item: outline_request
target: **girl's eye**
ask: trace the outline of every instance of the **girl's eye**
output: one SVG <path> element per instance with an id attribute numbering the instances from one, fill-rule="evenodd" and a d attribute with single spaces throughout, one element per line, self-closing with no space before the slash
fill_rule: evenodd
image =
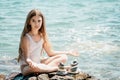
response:
<path id="1" fill-rule="evenodd" d="M 32 21 L 33 22 L 35 22 L 34 18 Z"/>
<path id="2" fill-rule="evenodd" d="M 38 22 L 41 22 L 41 20 L 38 20 Z"/>

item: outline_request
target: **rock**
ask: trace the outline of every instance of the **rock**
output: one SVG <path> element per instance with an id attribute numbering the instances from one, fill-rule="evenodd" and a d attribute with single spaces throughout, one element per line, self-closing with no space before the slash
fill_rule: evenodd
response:
<path id="1" fill-rule="evenodd" d="M 7 76 L 6 80 L 100 80 L 98 79 L 97 79 L 93 76 L 90 75 L 83 72 L 80 72 L 76 74 L 67 74 L 63 76 L 57 75 L 57 72 L 50 73 L 36 74 L 38 75 L 32 74 L 25 76 L 21 75 L 23 74 L 16 72 L 15 72 L 11 73 L 11 74 Z M 4 75 L 0 75 L 0 80 L 5 80 L 5 76 Z"/>
<path id="2" fill-rule="evenodd" d="M 99 80 L 94 77 L 95 76 L 90 76 L 90 75 L 83 72 L 79 73 L 73 76 L 75 79 L 76 80 Z"/>
<path id="3" fill-rule="evenodd" d="M 37 77 L 35 76 L 28 78 L 28 80 L 37 80 Z"/>
<path id="4" fill-rule="evenodd" d="M 16 76 L 20 73 L 18 72 L 14 72 L 10 73 L 7 77 L 6 75 L 6 80 L 13 80 L 15 77 Z"/>
<path id="5" fill-rule="evenodd" d="M 52 80 L 73 80 L 75 79 L 71 76 L 60 76 L 56 75 L 51 78 L 49 79 Z"/>
<path id="6" fill-rule="evenodd" d="M 48 74 L 41 74 L 37 76 L 37 79 L 40 80 L 50 80 L 48 76 Z"/>
<path id="7" fill-rule="evenodd" d="M 5 75 L 1 74 L 0 75 L 0 80 L 5 80 Z"/>

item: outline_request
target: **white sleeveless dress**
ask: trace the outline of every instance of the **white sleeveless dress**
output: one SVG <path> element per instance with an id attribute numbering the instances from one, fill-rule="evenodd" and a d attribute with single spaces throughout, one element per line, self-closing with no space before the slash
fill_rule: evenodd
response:
<path id="1" fill-rule="evenodd" d="M 40 63 L 40 62 L 42 55 L 42 48 L 43 42 L 44 42 L 42 38 L 39 40 L 41 41 L 35 42 L 29 34 L 26 34 L 26 35 L 28 38 L 30 42 L 30 47 L 29 45 L 30 48 L 28 49 L 30 49 L 28 58 L 32 60 L 32 61 L 36 63 Z M 23 55 L 22 58 L 20 60 L 20 65 L 27 65 L 27 63 L 26 63 Z"/>

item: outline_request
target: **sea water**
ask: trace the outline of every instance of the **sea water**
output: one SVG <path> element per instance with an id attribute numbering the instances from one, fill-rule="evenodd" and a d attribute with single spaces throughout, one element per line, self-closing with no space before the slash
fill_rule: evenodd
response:
<path id="1" fill-rule="evenodd" d="M 12 72 L 20 71 L 19 66 L 19 64 L 15 64 L 12 60 L 18 56 L 18 50 L 21 33 L 23 29 L 26 17 L 28 13 L 31 9 L 39 9 L 44 14 L 46 23 L 47 32 L 52 45 L 54 50 L 63 51 L 70 51 L 68 50 L 78 51 L 80 55 L 79 57 L 75 57 L 69 56 L 67 64 L 68 65 L 70 64 L 72 60 L 77 59 L 79 62 L 79 66 L 81 70 L 92 75 L 93 75 L 102 80 L 120 80 L 120 1 L 118 0 L 0 0 L 0 73 L 4 74 L 8 74 Z"/>

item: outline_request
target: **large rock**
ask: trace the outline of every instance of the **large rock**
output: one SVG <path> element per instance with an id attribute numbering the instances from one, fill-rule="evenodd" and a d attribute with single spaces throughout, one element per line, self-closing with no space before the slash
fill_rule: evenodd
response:
<path id="1" fill-rule="evenodd" d="M 17 72 L 13 72 L 11 73 L 7 76 L 6 75 L 6 80 L 13 80 L 15 77 L 16 76 L 21 73 Z"/>
<path id="2" fill-rule="evenodd" d="M 0 75 L 0 80 L 5 80 L 5 75 L 1 74 Z"/>
<path id="3" fill-rule="evenodd" d="M 47 73 L 41 74 L 31 74 L 27 76 L 23 76 L 21 73 L 13 72 L 15 73 L 11 73 L 8 77 L 7 75 L 6 80 L 100 80 L 98 79 L 97 79 L 93 76 L 91 76 L 88 74 L 81 72 L 78 73 L 73 75 L 74 74 L 69 74 L 62 76 L 60 76 L 56 74 L 57 72 L 50 73 L 46 74 Z M 5 80 L 5 76 L 2 77 L 4 78 L 0 78 L 0 80 Z"/>

